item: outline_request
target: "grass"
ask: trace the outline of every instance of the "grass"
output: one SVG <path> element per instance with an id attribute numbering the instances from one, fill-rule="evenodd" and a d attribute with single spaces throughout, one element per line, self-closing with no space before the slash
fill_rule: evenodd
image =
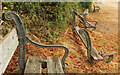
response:
<path id="1" fill-rule="evenodd" d="M 80 68 L 76 68 L 75 70 L 74 68 L 74 72 L 81 72 L 81 69 Z"/>

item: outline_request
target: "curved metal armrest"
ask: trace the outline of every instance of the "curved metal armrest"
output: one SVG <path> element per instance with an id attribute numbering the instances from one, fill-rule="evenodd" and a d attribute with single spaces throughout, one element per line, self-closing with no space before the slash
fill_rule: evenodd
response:
<path id="1" fill-rule="evenodd" d="M 112 60 L 114 56 L 113 54 L 108 54 L 98 53 L 103 57 L 109 56 L 109 58 L 104 62 L 106 63 L 110 63 Z"/>
<path id="2" fill-rule="evenodd" d="M 95 29 L 91 30 L 92 31 L 94 31 L 96 29 L 97 21 L 90 21 L 86 20 L 89 22 L 95 22 L 94 26 L 90 26 Z"/>
<path id="3" fill-rule="evenodd" d="M 69 51 L 65 46 L 61 45 L 46 45 L 40 44 L 36 42 L 35 42 L 32 40 L 27 36 L 26 35 L 26 40 L 32 44 L 39 47 L 46 48 L 63 48 L 65 51 L 65 53 L 62 59 L 62 67 L 64 71 L 65 69 L 65 59 L 67 58 Z"/>
<path id="4" fill-rule="evenodd" d="M 95 25 L 96 26 L 97 25 L 97 21 L 90 21 L 86 20 L 89 22 L 95 22 L 94 26 Z"/>

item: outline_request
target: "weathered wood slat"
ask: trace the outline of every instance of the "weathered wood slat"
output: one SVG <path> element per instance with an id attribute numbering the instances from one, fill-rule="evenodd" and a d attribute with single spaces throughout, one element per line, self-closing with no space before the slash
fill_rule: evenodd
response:
<path id="1" fill-rule="evenodd" d="M 55 59 L 57 60 L 56 67 L 57 74 L 58 73 L 62 73 L 63 74 L 64 73 L 61 62 L 59 58 Z"/>
<path id="2" fill-rule="evenodd" d="M 47 57 L 47 73 L 50 74 L 52 73 L 53 74 L 57 73 L 62 74 L 65 72 L 63 71 L 61 63 L 59 58 L 57 57 Z"/>
<path id="3" fill-rule="evenodd" d="M 9 62 L 13 55 L 18 45 L 18 41 L 17 32 L 15 28 L 13 28 L 11 32 L 7 34 L 3 40 L 0 44 L 0 74 L 4 73 L 4 72 L 6 68 L 9 63 Z"/>
<path id="4" fill-rule="evenodd" d="M 104 59 L 103 58 L 99 53 L 98 55 L 98 52 L 94 46 L 92 46 L 91 49 L 91 54 L 94 59 L 95 60 L 99 61 Z"/>
<path id="5" fill-rule="evenodd" d="M 0 0 L 0 42 L 1 44 L 2 36 L 2 32 L 1 28 L 2 20 L 1 22 L 2 18 L 2 0 Z"/>
<path id="6" fill-rule="evenodd" d="M 55 64 L 52 59 L 51 57 L 47 57 L 47 72 L 50 73 L 56 73 Z"/>
<path id="7" fill-rule="evenodd" d="M 41 62 L 41 57 L 39 56 L 29 56 L 27 61 L 24 73 L 26 75 L 26 74 L 30 74 L 31 72 L 31 74 L 36 73 L 41 74 L 41 64 L 40 60 Z"/>

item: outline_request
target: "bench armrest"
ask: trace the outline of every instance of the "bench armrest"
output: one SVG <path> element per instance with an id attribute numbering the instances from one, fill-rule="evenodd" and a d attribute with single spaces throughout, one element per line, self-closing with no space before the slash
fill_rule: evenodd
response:
<path id="1" fill-rule="evenodd" d="M 65 51 L 65 53 L 62 59 L 62 65 L 64 71 L 65 68 L 65 59 L 67 58 L 69 51 L 65 46 L 61 45 L 46 45 L 40 44 L 32 40 L 27 36 L 26 35 L 26 40 L 32 44 L 39 47 L 46 48 L 63 48 Z"/>
<path id="2" fill-rule="evenodd" d="M 106 63 L 110 63 L 112 60 L 114 56 L 114 55 L 110 53 L 111 54 L 108 54 L 98 53 L 103 57 L 109 56 L 109 58 L 104 62 Z"/>
<path id="3" fill-rule="evenodd" d="M 90 31 L 94 31 L 96 29 L 97 21 L 90 21 L 86 20 L 89 22 L 95 22 L 94 26 L 91 25 L 92 29 L 93 27 L 94 29 Z"/>

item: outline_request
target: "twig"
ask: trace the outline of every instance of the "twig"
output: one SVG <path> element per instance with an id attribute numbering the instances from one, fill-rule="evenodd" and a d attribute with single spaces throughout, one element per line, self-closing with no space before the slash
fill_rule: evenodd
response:
<path id="1" fill-rule="evenodd" d="M 69 29 L 68 27 L 65 33 L 66 35 Z"/>

